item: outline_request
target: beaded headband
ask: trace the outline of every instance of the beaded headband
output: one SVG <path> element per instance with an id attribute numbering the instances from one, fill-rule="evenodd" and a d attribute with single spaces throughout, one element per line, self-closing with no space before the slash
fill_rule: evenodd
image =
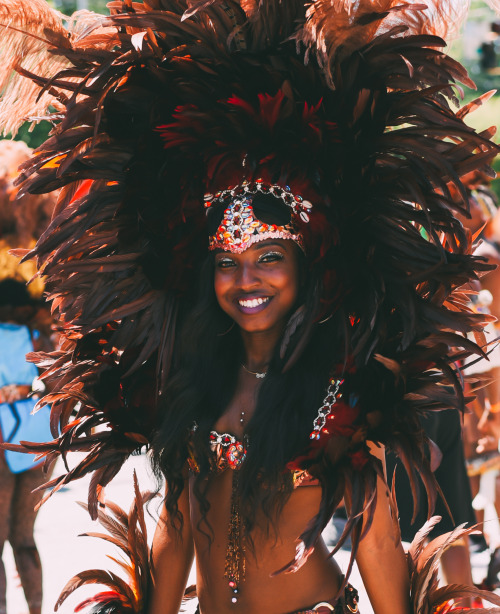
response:
<path id="1" fill-rule="evenodd" d="M 294 195 L 288 186 L 284 188 L 278 185 L 265 183 L 261 178 L 251 182 L 245 180 L 241 184 L 216 193 L 215 195 L 206 194 L 204 198 L 206 210 L 218 204 L 227 204 L 220 224 L 215 234 L 209 237 L 209 250 L 221 249 L 235 253 L 241 253 L 249 248 L 252 244 L 273 238 L 293 240 L 304 250 L 303 240 L 293 220 L 299 218 L 306 223 L 310 221 L 308 212 L 312 209 L 312 204 L 298 195 Z M 259 193 L 269 195 L 281 200 L 292 210 L 290 223 L 283 225 L 264 223 L 256 217 L 252 206 L 253 196 Z"/>

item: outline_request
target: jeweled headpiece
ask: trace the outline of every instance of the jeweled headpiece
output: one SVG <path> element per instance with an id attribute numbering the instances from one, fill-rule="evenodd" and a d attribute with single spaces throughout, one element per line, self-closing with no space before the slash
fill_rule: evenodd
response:
<path id="1" fill-rule="evenodd" d="M 209 236 L 209 250 L 221 249 L 235 253 L 241 253 L 255 243 L 270 239 L 286 239 L 295 241 L 304 250 L 303 239 L 295 222 L 299 218 L 305 223 L 309 222 L 309 212 L 313 205 L 299 195 L 293 194 L 288 186 L 284 188 L 278 185 L 266 183 L 261 178 L 251 182 L 245 180 L 241 184 L 216 193 L 215 195 L 205 194 L 205 206 L 207 210 L 217 205 L 226 205 L 222 219 L 214 235 Z M 291 218 L 289 223 L 282 225 L 265 223 L 256 216 L 252 204 L 254 195 L 260 194 L 272 196 L 280 200 L 291 209 Z"/>

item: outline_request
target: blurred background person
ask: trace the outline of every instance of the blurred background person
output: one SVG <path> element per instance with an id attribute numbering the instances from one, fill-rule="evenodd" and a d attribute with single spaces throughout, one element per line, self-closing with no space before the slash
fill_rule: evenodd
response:
<path id="1" fill-rule="evenodd" d="M 500 347 L 491 343 L 498 335 L 494 324 L 490 323 L 485 332 L 485 342 L 489 360 L 482 359 L 474 360 L 463 368 L 472 383 L 472 390 L 476 396 L 473 405 L 474 410 L 465 420 L 466 434 L 462 430 L 461 417 L 457 411 L 452 410 L 437 412 L 422 418 L 422 425 L 427 435 L 436 445 L 440 452 L 436 456 L 434 473 L 444 497 L 437 499 L 435 513 L 443 518 L 429 536 L 433 538 L 453 530 L 457 526 L 464 523 L 471 526 L 485 518 L 480 512 L 476 518 L 473 506 L 473 498 L 479 493 L 479 474 L 469 481 L 465 453 L 469 461 L 479 458 L 487 451 L 489 434 L 488 427 L 489 421 L 484 419 L 484 411 L 500 401 L 498 372 L 500 368 Z M 411 542 L 420 526 L 425 522 L 428 513 L 425 490 L 421 482 L 417 482 L 418 512 L 413 523 L 413 499 L 410 485 L 406 472 L 393 455 L 389 455 L 387 461 L 388 478 L 393 476 L 399 511 L 402 540 Z M 464 177 L 463 182 L 469 194 L 470 217 L 461 216 L 461 221 L 475 239 L 483 238 L 486 226 L 496 215 L 496 200 L 486 183 L 488 178 L 476 171 Z M 473 581 L 470 559 L 469 540 L 465 538 L 456 542 L 446 550 L 441 560 L 443 575 L 448 583 L 472 585 Z M 477 293 L 470 307 L 473 311 L 489 314 L 493 299 L 489 291 L 482 288 L 478 281 L 476 289 Z M 481 254 L 497 264 L 498 254 L 484 239 Z M 473 537 L 479 546 L 486 548 L 484 536 Z M 490 383 L 485 387 L 485 377 Z M 466 444 L 464 451 L 464 437 Z"/>
<path id="2" fill-rule="evenodd" d="M 54 196 L 27 196 L 16 202 L 17 190 L 14 184 L 18 166 L 29 157 L 31 150 L 22 142 L 0 141 L 0 437 L 3 442 L 16 444 L 23 440 L 40 441 L 51 439 L 49 424 L 49 407 L 44 407 L 32 415 L 36 403 L 43 391 L 43 386 L 37 378 L 38 371 L 34 364 L 26 361 L 26 354 L 36 350 L 51 350 L 54 344 L 50 311 L 42 300 L 43 282 L 36 278 L 29 288 L 25 284 L 36 272 L 32 262 L 19 265 L 19 258 L 8 252 L 12 249 L 29 249 L 47 225 L 55 202 Z M 40 559 L 33 535 L 36 516 L 35 508 L 42 494 L 32 491 L 49 479 L 40 463 L 34 462 L 32 456 L 6 450 L 0 453 L 0 548 L 2 552 L 6 540 L 11 544 L 17 569 L 25 595 L 30 614 L 40 614 L 42 605 L 42 572 Z M 6 576 L 3 562 L 0 557 L 0 614 L 6 614 Z"/>
<path id="3" fill-rule="evenodd" d="M 497 21 L 493 21 L 490 26 L 490 30 L 486 34 L 479 48 L 479 61 L 480 67 L 483 72 L 494 72 L 498 64 L 498 38 L 500 30 L 500 23 Z"/>
<path id="4" fill-rule="evenodd" d="M 500 458 L 499 449 L 500 427 L 500 346 L 498 342 L 500 335 L 500 268 L 487 273 L 481 280 L 479 291 L 472 307 L 476 312 L 490 313 L 497 319 L 485 329 L 488 354 L 488 360 L 480 360 L 466 369 L 468 373 L 479 375 L 477 390 L 472 387 L 475 398 L 470 406 L 473 411 L 465 418 L 465 447 L 476 513 L 478 521 L 483 522 L 485 508 L 489 505 L 494 505 L 496 516 L 500 516 Z M 500 217 L 495 196 L 484 180 L 481 185 L 472 185 L 472 194 L 471 207 L 473 214 L 468 224 L 472 231 L 478 233 L 482 241 L 475 253 L 484 256 L 493 264 L 500 265 Z M 498 576 L 500 570 L 500 542 L 497 532 L 489 530 L 486 523 L 485 533 L 491 553 L 487 574 L 483 584 L 492 588 L 499 587 Z M 487 378 L 487 384 L 481 381 L 481 376 Z"/>
<path id="5" fill-rule="evenodd" d="M 457 410 L 448 410 L 436 412 L 422 418 L 422 425 L 427 435 L 437 446 L 442 456 L 439 460 L 439 465 L 433 471 L 444 498 L 438 497 L 434 513 L 442 517 L 441 521 L 429 535 L 430 539 L 451 531 L 457 526 L 464 523 L 472 527 L 476 521 L 472 505 L 472 495 L 467 475 L 462 440 L 462 432 L 460 416 Z M 419 529 L 428 518 L 427 498 L 423 484 L 419 479 L 417 483 L 418 511 L 413 523 L 413 497 L 408 477 L 400 461 L 392 454 L 387 454 L 387 471 L 388 479 L 393 479 L 398 507 L 402 541 L 411 542 Z M 447 584 L 473 585 L 469 548 L 467 538 L 463 538 L 453 543 L 443 554 L 441 561 L 443 574 Z M 471 603 L 462 602 L 470 607 Z M 431 466 L 434 464 L 431 456 Z"/>
<path id="6" fill-rule="evenodd" d="M 493 483 L 500 467 L 500 456 L 498 452 L 498 444 L 490 428 L 490 423 L 495 409 L 500 402 L 500 346 L 494 341 L 499 335 L 498 322 L 490 322 L 485 329 L 485 340 L 488 359 L 478 359 L 465 366 L 464 371 L 471 379 L 468 385 L 473 398 L 469 404 L 470 413 L 464 416 L 464 445 L 477 522 L 482 523 L 484 519 L 484 508 L 489 504 L 495 504 L 496 496 L 493 488 L 489 488 L 488 497 L 484 497 L 486 483 Z M 469 192 L 470 218 L 460 218 L 479 244 L 474 253 L 486 257 L 491 262 L 498 265 L 500 261 L 499 251 L 493 242 L 489 241 L 490 225 L 497 213 L 497 198 L 489 187 L 490 179 L 479 173 L 470 173 L 465 184 Z M 475 313 L 491 314 L 497 318 L 500 314 L 499 301 L 495 301 L 489 287 L 495 287 L 500 281 L 498 269 L 487 273 L 476 285 L 477 294 L 473 298 L 470 306 Z M 475 535 L 470 537 L 474 551 L 486 549 L 485 536 Z"/>

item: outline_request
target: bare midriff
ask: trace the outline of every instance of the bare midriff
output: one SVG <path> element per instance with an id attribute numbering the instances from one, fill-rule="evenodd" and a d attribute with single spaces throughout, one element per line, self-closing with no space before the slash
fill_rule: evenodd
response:
<path id="1" fill-rule="evenodd" d="M 307 608 L 319 602 L 334 599 L 340 586 L 341 572 L 335 561 L 328 557 L 328 550 L 321 540 L 306 562 L 297 572 L 271 575 L 293 559 L 298 537 L 318 510 L 321 497 L 321 488 L 317 486 L 300 487 L 294 490 L 280 515 L 277 534 L 265 530 L 266 523 L 261 519 L 262 528 L 256 527 L 252 533 L 254 552 L 247 548 L 245 554 L 246 564 L 245 579 L 240 585 L 237 604 L 231 602 L 231 592 L 224 574 L 230 512 L 233 471 L 226 470 L 213 477 L 206 496 L 211 506 L 206 518 L 209 525 L 198 526 L 202 516 L 192 488 L 194 479 L 190 479 L 190 510 L 197 565 L 197 587 L 201 614 L 285 614 Z M 204 532 L 212 531 L 210 544 Z"/>

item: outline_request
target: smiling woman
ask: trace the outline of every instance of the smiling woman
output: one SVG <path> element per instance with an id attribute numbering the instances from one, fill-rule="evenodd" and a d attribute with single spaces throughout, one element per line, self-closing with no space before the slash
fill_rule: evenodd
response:
<path id="1" fill-rule="evenodd" d="M 383 446 L 396 450 L 411 475 L 421 472 L 433 507 L 435 491 L 419 417 L 428 411 L 465 409 L 458 361 L 483 350 L 466 336 L 471 331 L 482 344 L 481 315 L 466 311 L 467 283 L 489 266 L 471 253 L 470 238 L 454 214 L 467 211 L 467 201 L 451 198 L 452 189 L 464 196 L 460 176 L 476 167 L 486 172 L 498 148 L 489 140 L 495 130 L 475 132 L 463 120 L 480 102 L 456 109 L 458 82 L 473 85 L 463 68 L 443 53 L 441 37 L 457 14 L 453 0 L 427 0 L 427 4 L 394 0 L 244 0 L 113 0 L 109 17 L 79 12 L 65 29 L 60 17 L 39 0 L 2 0 L 0 14 L 8 39 L 1 49 L 0 83 L 6 90 L 0 112 L 5 127 L 15 129 L 21 114 L 40 118 L 45 108 L 55 128 L 21 175 L 22 190 L 37 193 L 62 188 L 55 217 L 33 251 L 43 269 L 64 340 L 58 353 L 37 356 L 54 388 L 45 401 L 52 403 L 52 426 L 61 426 L 57 440 L 22 448 L 51 459 L 72 449 L 89 452 L 76 468 L 52 481 L 53 491 L 92 470 L 89 510 L 97 518 L 104 488 L 131 452 L 148 445 L 155 468 L 167 485 L 149 567 L 145 542 L 139 530 L 140 565 L 132 565 L 131 587 L 109 576 L 114 592 L 95 597 L 95 612 L 177 614 L 195 553 L 200 614 L 356 613 L 356 595 L 328 552 L 320 535 L 337 506 L 345 499 L 349 516 L 342 542 L 349 536 L 375 614 L 409 614 L 429 613 L 463 589 L 436 590 L 435 562 L 414 563 L 423 546 L 415 545 L 407 568 L 383 465 Z M 143 523 L 138 502 L 126 524 Z M 72 581 L 69 590 L 97 576 L 88 572 Z"/>
<path id="2" fill-rule="evenodd" d="M 179 603 L 174 602 L 171 611 L 163 605 L 181 583 L 178 577 L 167 583 L 163 570 L 171 567 L 173 559 L 190 562 L 188 543 L 194 543 L 198 573 L 197 592 L 202 613 L 231 613 L 236 603 L 240 612 L 266 611 L 278 614 L 303 611 L 323 602 L 322 609 L 344 611 L 338 599 L 343 576 L 320 538 L 293 580 L 289 575 L 274 573 L 295 558 L 294 538 L 320 511 L 321 489 L 317 478 L 307 471 L 283 470 L 297 451 L 307 449 L 307 438 L 319 418 L 328 372 L 323 362 L 325 350 L 320 329 L 312 336 L 297 365 L 286 374 L 278 367 L 298 326 L 302 323 L 314 274 L 304 272 L 310 267 L 301 229 L 314 212 L 314 206 L 307 201 L 307 221 L 299 215 L 305 209 L 288 189 L 258 179 L 206 200 L 210 251 L 206 264 L 214 276 L 202 269 L 198 303 L 186 320 L 181 339 L 182 364 L 174 381 L 165 391 L 164 422 L 152 446 L 157 464 L 171 485 L 178 479 L 185 482 L 175 508 L 171 489 L 166 492 L 166 506 L 172 519 L 180 509 L 189 510 L 189 524 L 184 526 L 181 544 L 165 543 L 166 516 L 160 524 L 153 545 L 153 561 L 156 571 L 149 612 L 176 612 Z M 184 420 L 187 406 L 192 410 L 193 425 L 188 446 L 189 476 L 173 472 L 171 416 L 182 408 Z M 402 551 L 390 540 L 389 563 L 404 570 Z M 388 507 L 375 516 L 384 534 L 392 535 Z M 403 572 L 396 601 L 406 612 L 407 589 Z M 357 609 L 354 589 L 349 586 L 344 597 L 353 609 Z M 213 325 L 224 315 L 233 326 L 219 331 Z M 323 403 L 336 404 L 339 382 Z M 279 512 L 279 529 L 272 529 L 277 508 Z M 292 197 L 293 207 L 282 201 L 283 194 Z M 371 544 L 368 538 L 361 547 L 361 553 Z M 276 538 L 269 539 L 269 529 L 276 531 Z M 196 349 L 200 347 L 207 348 L 201 355 Z"/>

